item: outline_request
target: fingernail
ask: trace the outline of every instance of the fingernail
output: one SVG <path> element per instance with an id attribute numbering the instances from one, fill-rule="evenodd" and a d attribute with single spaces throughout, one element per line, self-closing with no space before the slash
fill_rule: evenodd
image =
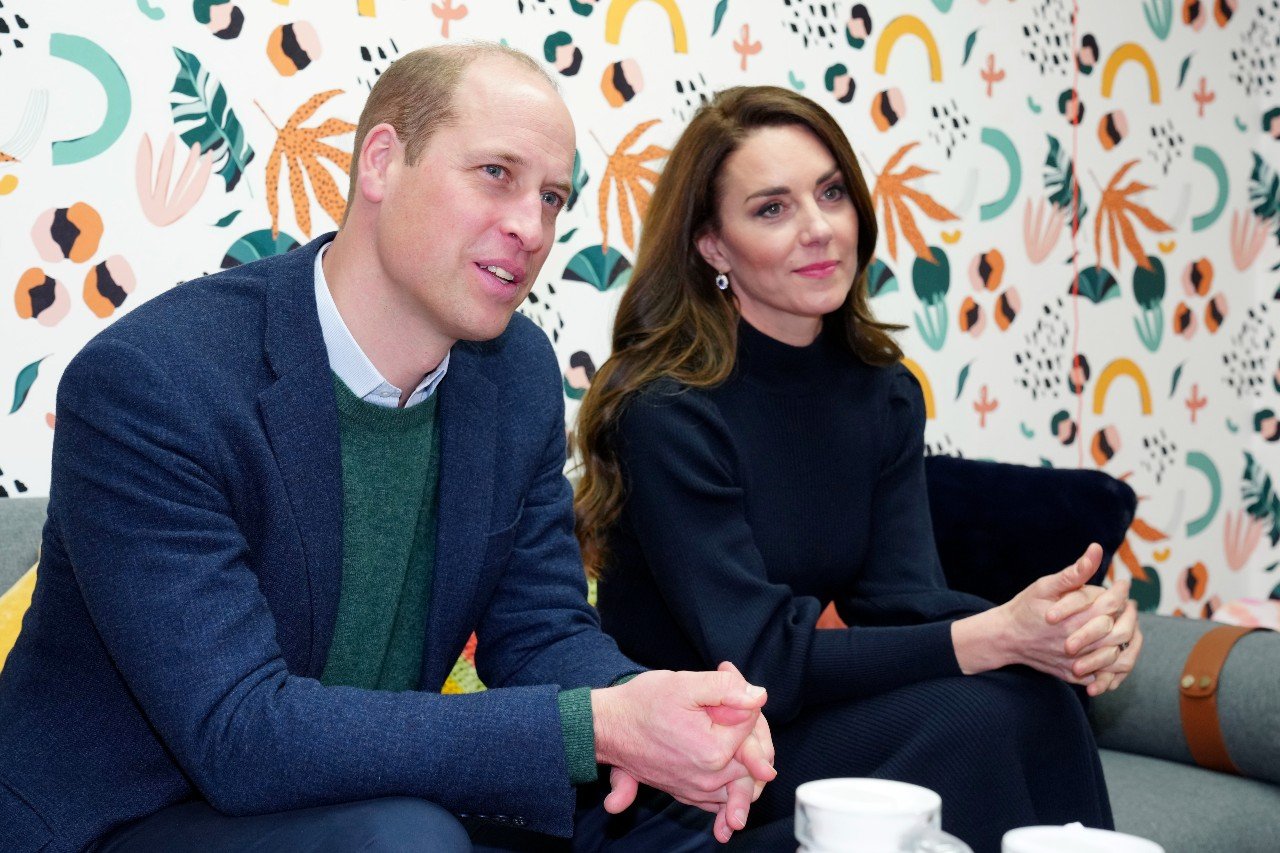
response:
<path id="1" fill-rule="evenodd" d="M 745 826 L 747 817 L 745 811 L 739 808 L 735 810 L 734 817 L 737 824 L 737 828 L 741 829 Z"/>
<path id="2" fill-rule="evenodd" d="M 754 685 L 748 685 L 744 692 L 747 698 L 751 700 L 756 699 L 765 694 L 765 687 Z"/>

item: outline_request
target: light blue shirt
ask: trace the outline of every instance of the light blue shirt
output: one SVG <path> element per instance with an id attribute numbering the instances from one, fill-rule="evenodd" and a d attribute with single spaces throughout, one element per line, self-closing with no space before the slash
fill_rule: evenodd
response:
<path id="1" fill-rule="evenodd" d="M 355 340 L 337 308 L 324 275 L 322 258 L 332 244 L 327 242 L 318 252 L 315 263 L 315 297 L 324 342 L 332 371 L 357 397 L 379 406 L 395 408 L 403 391 L 390 383 L 376 368 Z M 426 376 L 406 402 L 406 408 L 422 402 L 432 395 L 446 374 L 451 354 L 447 353 L 438 367 Z"/>

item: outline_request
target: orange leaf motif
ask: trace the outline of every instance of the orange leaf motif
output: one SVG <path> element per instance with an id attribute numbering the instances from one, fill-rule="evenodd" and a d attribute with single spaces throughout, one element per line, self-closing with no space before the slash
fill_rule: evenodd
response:
<path id="1" fill-rule="evenodd" d="M 610 192 L 616 185 L 617 195 L 617 207 L 623 239 L 627 246 L 634 250 L 634 232 L 631 208 L 633 201 L 637 213 L 642 220 L 647 211 L 652 187 L 658 179 L 658 173 L 642 164 L 650 161 L 665 158 L 670 151 L 658 145 L 649 145 L 637 154 L 626 153 L 647 129 L 658 123 L 660 118 L 640 123 L 624 137 L 608 160 L 608 165 L 600 183 L 598 206 L 602 237 L 601 248 L 602 253 L 608 249 L 608 207 Z M 643 182 L 648 182 L 649 188 L 645 187 Z"/>
<path id="2" fill-rule="evenodd" d="M 9 162 L 18 162 L 17 158 L 0 151 L 0 163 Z"/>
<path id="3" fill-rule="evenodd" d="M 873 207 L 882 206 L 885 235 L 890 257 L 896 261 L 897 233 L 899 229 L 916 254 L 933 262 L 933 255 L 915 222 L 914 216 L 906 204 L 907 199 L 913 202 L 926 216 L 936 221 L 950 221 L 959 218 L 927 194 L 908 186 L 908 182 L 935 172 L 919 166 L 911 166 L 897 173 L 892 171 L 900 162 L 907 152 L 920 143 L 912 141 L 899 149 L 887 162 L 877 179 L 872 193 Z M 896 215 L 898 222 L 897 228 L 894 221 Z"/>
<path id="4" fill-rule="evenodd" d="M 277 141 L 270 155 L 266 171 L 267 205 L 271 216 L 273 238 L 279 234 L 279 206 L 277 192 L 282 165 L 288 163 L 288 180 L 297 223 L 305 237 L 311 237 L 311 211 L 303 176 L 304 170 L 319 204 L 335 223 L 341 222 L 345 209 L 345 199 L 333 178 L 321 163 L 321 158 L 330 160 L 345 174 L 350 175 L 351 154 L 321 141 L 325 138 L 353 132 L 357 125 L 332 117 L 312 128 L 301 127 L 326 101 L 343 92 L 335 88 L 315 95 L 295 111 L 284 127 L 278 131 Z"/>
<path id="5" fill-rule="evenodd" d="M 1120 188 L 1119 183 L 1129 169 L 1139 162 L 1135 159 L 1124 164 L 1113 176 L 1103 192 L 1095 224 L 1095 253 L 1100 260 L 1102 253 L 1102 226 L 1106 222 L 1111 249 L 1112 266 L 1118 269 L 1121 242 L 1140 268 L 1150 269 L 1146 252 L 1138 239 L 1135 228 L 1129 217 L 1134 217 L 1150 231 L 1163 233 L 1173 230 L 1171 226 L 1144 207 L 1132 200 L 1132 196 L 1151 188 L 1145 184 L 1134 181 Z"/>

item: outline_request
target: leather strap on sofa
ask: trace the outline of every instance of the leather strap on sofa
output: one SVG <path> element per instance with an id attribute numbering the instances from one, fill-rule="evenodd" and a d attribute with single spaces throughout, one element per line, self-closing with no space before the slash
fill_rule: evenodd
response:
<path id="1" fill-rule="evenodd" d="M 1217 695 L 1221 672 L 1233 646 L 1245 635 L 1257 629 L 1253 628 L 1223 625 L 1215 628 L 1202 635 L 1190 652 L 1180 682 L 1180 708 L 1183 731 L 1192 756 L 1198 765 L 1221 772 L 1240 775 L 1226 748 L 1218 716 Z"/>

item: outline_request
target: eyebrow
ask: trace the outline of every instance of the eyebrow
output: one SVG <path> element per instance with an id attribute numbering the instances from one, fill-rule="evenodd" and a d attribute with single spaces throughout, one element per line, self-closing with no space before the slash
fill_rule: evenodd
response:
<path id="1" fill-rule="evenodd" d="M 518 168 L 523 168 L 529 165 L 528 161 L 519 155 L 508 151 L 490 151 L 480 153 L 480 158 L 489 161 L 495 161 L 502 164 Z M 550 186 L 562 192 L 566 197 L 572 194 L 572 184 L 567 181 L 561 180 L 551 182 Z"/>
<path id="2" fill-rule="evenodd" d="M 786 195 L 791 193 L 790 188 L 785 186 L 776 186 L 759 190 L 747 196 L 744 202 L 748 202 L 755 198 L 779 195 Z M 839 165 L 832 167 L 829 171 L 820 176 L 813 186 L 820 186 L 828 181 L 833 177 L 840 173 Z"/>

